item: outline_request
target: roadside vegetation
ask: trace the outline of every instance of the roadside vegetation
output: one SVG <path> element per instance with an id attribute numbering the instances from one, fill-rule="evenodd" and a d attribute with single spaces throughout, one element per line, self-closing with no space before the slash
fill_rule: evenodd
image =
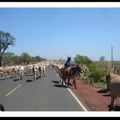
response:
<path id="1" fill-rule="evenodd" d="M 5 66 L 18 65 L 23 64 L 21 65 L 26 65 L 32 63 L 30 64 L 40 62 L 46 60 L 46 59 L 39 56 L 30 56 L 28 53 L 24 52 L 20 55 L 19 56 L 12 52 L 5 52 L 3 56 L 2 65 Z"/>
<path id="2" fill-rule="evenodd" d="M 100 62 L 102 61 L 100 61 L 97 63 L 93 61 L 89 58 L 86 56 L 77 55 L 74 59 L 74 63 L 79 64 L 84 64 L 88 70 L 86 71 L 85 72 L 83 76 L 84 76 L 82 79 L 85 83 L 93 86 L 99 88 L 106 88 L 106 82 L 105 77 L 107 73 L 107 63 L 109 62 L 106 62 L 106 65 L 104 67 L 99 65 L 101 64 Z"/>

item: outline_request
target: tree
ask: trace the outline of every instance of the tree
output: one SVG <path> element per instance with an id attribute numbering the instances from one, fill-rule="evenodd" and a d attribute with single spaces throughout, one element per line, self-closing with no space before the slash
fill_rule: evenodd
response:
<path id="1" fill-rule="evenodd" d="M 16 55 L 10 59 L 12 59 L 12 63 L 13 61 L 15 66 L 16 65 L 20 64 L 20 57 Z"/>
<path id="2" fill-rule="evenodd" d="M 28 63 L 32 62 L 32 57 L 27 53 L 22 53 L 20 57 L 21 64 L 30 64 Z"/>
<path id="3" fill-rule="evenodd" d="M 46 59 L 39 56 L 34 56 L 36 57 L 32 57 L 32 62 L 35 63 L 40 62 L 46 60 Z"/>
<path id="4" fill-rule="evenodd" d="M 10 45 L 14 45 L 15 39 L 10 33 L 6 32 L 0 31 L 0 68 L 2 65 L 2 61 L 3 55 L 6 50 Z"/>
<path id="5" fill-rule="evenodd" d="M 74 58 L 74 62 L 78 64 L 82 63 L 80 64 L 86 64 L 87 65 L 92 63 L 92 60 L 90 59 L 86 56 L 75 55 L 77 56 Z"/>
<path id="6" fill-rule="evenodd" d="M 100 61 L 105 61 L 105 57 L 103 56 L 101 56 L 100 59 Z"/>
<path id="7" fill-rule="evenodd" d="M 40 57 L 40 56 L 36 56 L 34 57 L 37 62 L 40 62 L 46 60 L 46 59 Z"/>
<path id="8" fill-rule="evenodd" d="M 35 56 L 35 60 L 38 62 L 42 59 L 38 56 Z"/>
<path id="9" fill-rule="evenodd" d="M 13 63 L 13 59 L 15 55 L 13 52 L 5 52 L 3 55 L 3 65 L 11 65 Z"/>
<path id="10" fill-rule="evenodd" d="M 5 52 L 3 56 L 3 65 L 16 65 L 20 64 L 20 57 L 15 54 L 16 53 L 10 52 Z"/>

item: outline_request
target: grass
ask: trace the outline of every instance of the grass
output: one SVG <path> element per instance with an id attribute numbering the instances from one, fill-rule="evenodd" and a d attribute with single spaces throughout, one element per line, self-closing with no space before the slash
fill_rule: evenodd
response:
<path id="1" fill-rule="evenodd" d="M 87 79 L 86 81 L 85 79 L 85 84 L 91 85 L 92 86 L 96 88 L 106 89 L 107 88 L 106 83 L 105 81 L 102 81 L 94 83 L 93 80 L 94 79 Z"/>
<path id="2" fill-rule="evenodd" d="M 98 83 L 94 83 L 93 86 L 96 88 L 106 89 L 107 87 L 105 82 L 96 82 Z"/>

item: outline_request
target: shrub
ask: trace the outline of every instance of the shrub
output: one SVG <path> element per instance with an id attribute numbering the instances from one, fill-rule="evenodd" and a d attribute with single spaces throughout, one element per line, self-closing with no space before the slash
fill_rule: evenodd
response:
<path id="1" fill-rule="evenodd" d="M 90 73 L 89 78 L 92 78 L 94 83 L 99 82 L 106 74 L 106 70 L 104 69 L 99 68 L 93 63 L 89 65 L 89 67 Z"/>

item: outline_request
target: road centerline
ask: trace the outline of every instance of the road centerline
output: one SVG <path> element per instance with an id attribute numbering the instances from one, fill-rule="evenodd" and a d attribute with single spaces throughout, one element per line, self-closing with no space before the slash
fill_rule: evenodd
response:
<path id="1" fill-rule="evenodd" d="M 11 94 L 20 87 L 21 87 L 21 84 L 19 85 L 9 92 L 4 96 L 9 96 Z"/>

